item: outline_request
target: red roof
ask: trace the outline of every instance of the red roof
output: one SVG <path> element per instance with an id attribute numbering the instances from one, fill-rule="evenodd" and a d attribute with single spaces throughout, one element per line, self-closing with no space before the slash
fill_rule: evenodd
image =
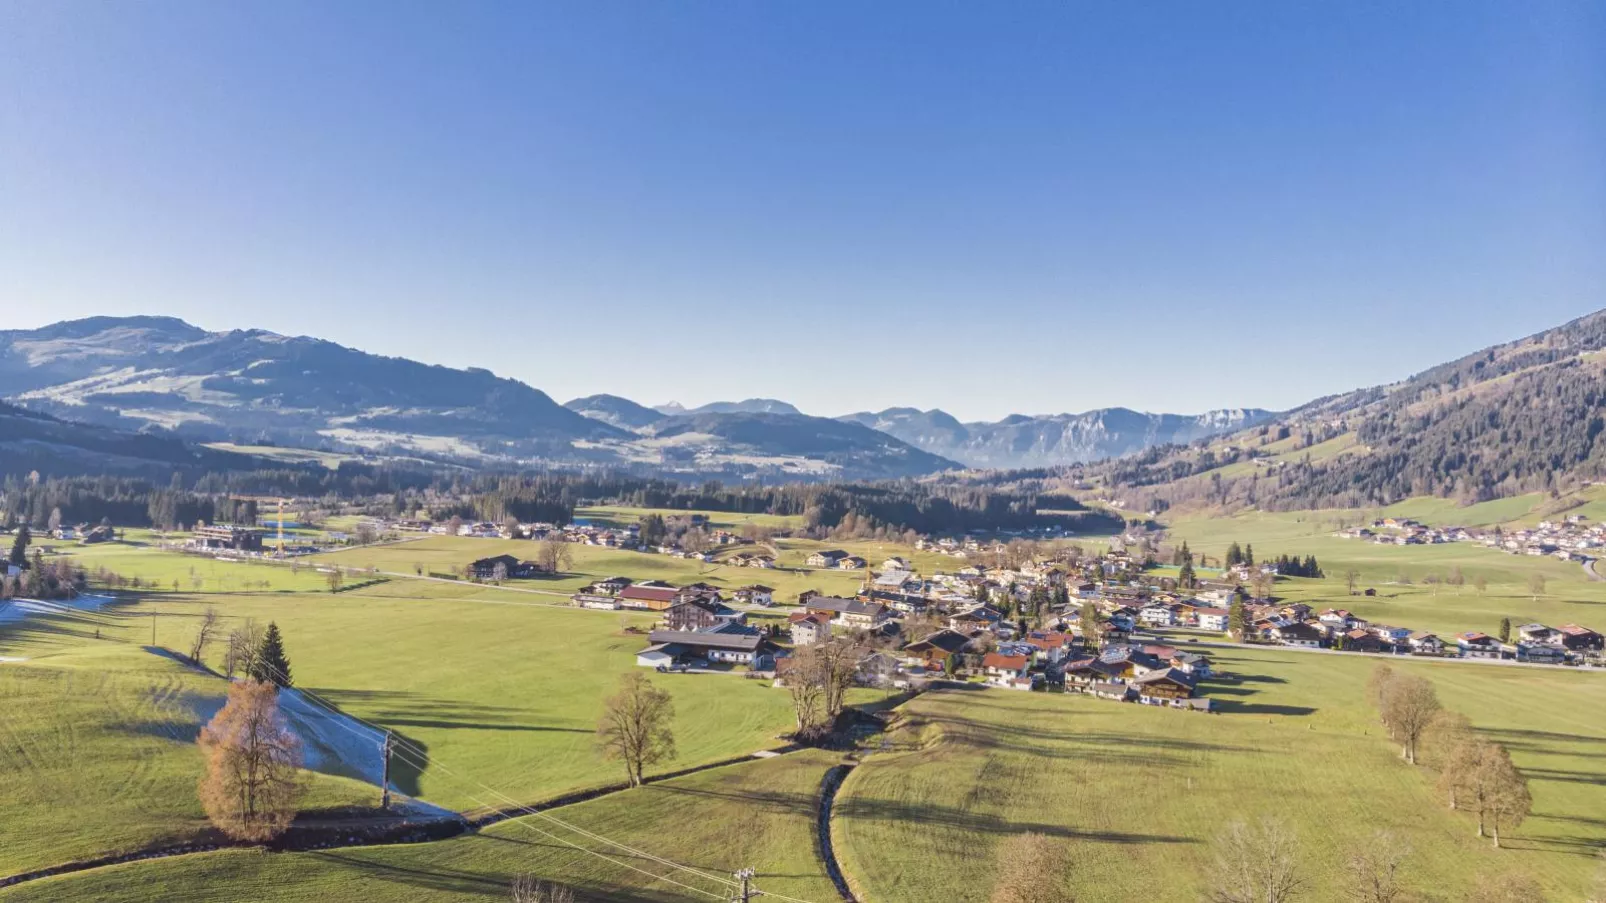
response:
<path id="1" fill-rule="evenodd" d="M 1021 671 L 1027 666 L 1027 658 L 1023 655 L 1005 655 L 995 652 L 986 654 L 983 660 L 983 667 L 1004 670 Z"/>
<path id="2" fill-rule="evenodd" d="M 663 602 L 672 601 L 677 595 L 679 591 L 673 588 L 665 588 L 630 586 L 622 590 L 619 594 L 621 598 Z"/>

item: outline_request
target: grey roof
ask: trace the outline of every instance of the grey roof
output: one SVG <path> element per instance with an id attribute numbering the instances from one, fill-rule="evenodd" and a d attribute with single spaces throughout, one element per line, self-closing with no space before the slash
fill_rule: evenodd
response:
<path id="1" fill-rule="evenodd" d="M 886 607 L 878 603 L 869 603 L 854 599 L 846 599 L 838 597 L 817 596 L 810 599 L 804 606 L 808 609 L 835 612 L 839 614 L 850 614 L 876 616 L 884 613 Z"/>
<path id="2" fill-rule="evenodd" d="M 672 643 L 690 647 L 714 648 L 750 652 L 758 651 L 765 642 L 764 637 L 757 635 L 723 633 L 707 633 L 687 631 L 655 630 L 649 634 L 649 642 L 655 644 Z"/>

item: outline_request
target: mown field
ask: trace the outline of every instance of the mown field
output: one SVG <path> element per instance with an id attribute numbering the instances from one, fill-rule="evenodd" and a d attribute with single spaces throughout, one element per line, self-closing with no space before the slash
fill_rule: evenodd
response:
<path id="1" fill-rule="evenodd" d="M 1287 579 L 1278 581 L 1277 596 L 1324 607 L 1344 607 L 1374 621 L 1449 634 L 1470 630 L 1496 631 L 1502 618 L 1510 617 L 1514 625 L 1534 621 L 1554 625 L 1571 622 L 1606 630 L 1606 582 L 1590 581 L 1580 564 L 1543 556 L 1510 555 L 1473 543 L 1397 546 L 1334 537 L 1337 521 L 1331 512 L 1250 513 L 1234 517 L 1177 519 L 1170 526 L 1172 542 L 1187 541 L 1191 549 L 1218 559 L 1232 542 L 1251 544 L 1258 560 L 1282 554 L 1316 556 L 1327 577 L 1321 580 Z M 1377 596 L 1350 595 L 1343 574 L 1353 568 L 1359 575 L 1358 589 L 1373 588 Z M 1459 587 L 1429 579 L 1446 579 L 1458 569 L 1464 581 Z M 1544 578 L 1544 588 L 1537 592 L 1531 582 L 1534 574 Z M 1475 584 L 1481 578 L 1486 586 L 1480 591 Z"/>
<path id="2" fill-rule="evenodd" d="M 116 900 L 131 903 L 211 903 L 215 901 L 350 901 L 354 903 L 425 903 L 429 901 L 507 900 L 512 879 L 522 871 L 547 876 L 576 887 L 589 899 L 616 901 L 706 900 L 730 895 L 729 887 L 600 842 L 534 815 L 496 825 L 482 833 L 436 843 L 284 854 L 233 851 L 130 864 L 46 880 L 0 892 L 2 901 Z M 757 887 L 800 899 L 829 902 L 835 893 L 814 850 L 813 809 L 824 774 L 837 758 L 824 752 L 807 751 L 708 771 L 566 807 L 553 813 L 565 822 L 727 880 L 739 868 L 754 868 Z M 575 849 L 571 844 L 606 855 L 612 861 Z M 699 891 L 654 878 L 663 875 Z"/>
<path id="3" fill-rule="evenodd" d="M 813 589 L 829 594 L 851 594 L 862 584 L 864 572 L 807 568 L 802 564 L 809 553 L 821 544 L 790 540 L 783 542 L 779 568 L 765 569 L 732 566 L 718 562 L 702 562 L 659 554 L 570 544 L 574 564 L 563 574 L 556 577 L 509 581 L 507 586 L 567 594 L 601 578 L 619 575 L 639 581 L 655 579 L 682 585 L 701 581 L 730 590 L 754 583 L 773 587 L 778 602 L 793 602 L 802 590 Z M 463 537 L 427 536 L 393 544 L 344 550 L 316 556 L 314 562 L 408 574 L 455 573 L 472 560 L 504 554 L 533 559 L 537 544 L 523 540 L 479 539 Z"/>
<path id="4" fill-rule="evenodd" d="M 1114 703 L 1075 695 L 951 691 L 928 694 L 908 704 L 906 724 L 890 738 L 898 751 L 872 756 L 849 777 L 838 800 L 834 834 L 846 870 L 869 900 L 987 900 L 997 874 L 993 851 L 1002 837 L 1030 829 L 1062 840 L 1073 863 L 1068 880 L 1081 901 L 1114 903 L 1152 897 L 1154 887 L 1166 887 L 1166 899 L 1197 899 L 1211 859 L 1211 839 L 1233 819 L 1278 815 L 1298 831 L 1312 882 L 1308 899 L 1322 903 L 1344 900 L 1335 880 L 1344 856 L 1381 827 L 1406 838 L 1415 850 L 1409 866 L 1413 883 L 1426 900 L 1461 901 L 1479 876 L 1519 869 L 1538 878 L 1555 901 L 1579 900 L 1595 868 L 1594 853 L 1606 844 L 1606 773 L 1601 764 L 1606 748 L 1606 676 L 1457 664 L 1403 666 L 1433 678 L 1446 704 L 1467 714 L 1479 728 L 1507 745 L 1531 782 L 1535 813 L 1500 852 L 1474 837 L 1474 821 L 1448 809 L 1434 792 L 1431 773 L 1405 765 L 1363 704 L 1363 688 L 1371 663 L 1342 657 L 1259 650 L 1218 654 L 1218 664 L 1238 676 L 1212 692 L 1229 703 L 1226 714 L 1204 716 Z"/>
<path id="5" fill-rule="evenodd" d="M 198 710 L 215 711 L 225 692 L 223 684 L 132 644 L 106 640 L 28 662 L 0 665 L 0 875 L 162 843 L 187 842 L 208 833 L 195 790 L 203 770 L 203 758 L 194 744 L 202 722 Z M 374 804 L 372 789 L 343 778 L 314 775 L 306 803 L 309 813 L 338 806 Z M 0 655 L 14 657 L 41 649 L 40 642 L 17 641 L 18 627 L 0 630 Z M 30 633 L 40 637 L 94 629 L 82 621 L 57 619 L 31 625 Z"/>
<path id="6" fill-rule="evenodd" d="M 473 585 L 396 580 L 348 593 L 209 596 L 155 594 L 102 613 L 101 638 L 40 633 L 12 642 L 0 631 L 0 655 L 31 657 L 26 667 L 72 656 L 82 644 L 149 644 L 153 622 L 158 644 L 185 651 L 206 608 L 215 606 L 229 629 L 248 618 L 276 622 L 284 634 L 296 685 L 318 693 L 351 714 L 395 730 L 404 742 L 457 772 L 470 774 L 525 802 L 619 779 L 619 768 L 598 756 L 593 735 L 604 698 L 614 691 L 621 675 L 636 668 L 633 655 L 647 643 L 643 631 L 653 623 L 650 615 L 598 612 L 548 604 L 543 598 Z M 731 674 L 654 676 L 676 697 L 679 757 L 667 769 L 775 747 L 791 722 L 790 700 L 783 691 Z M 475 807 L 468 788 L 442 772 L 398 767 L 398 784 L 407 793 L 456 810 Z M 220 668 L 225 647 L 219 642 L 208 651 L 207 663 Z"/>

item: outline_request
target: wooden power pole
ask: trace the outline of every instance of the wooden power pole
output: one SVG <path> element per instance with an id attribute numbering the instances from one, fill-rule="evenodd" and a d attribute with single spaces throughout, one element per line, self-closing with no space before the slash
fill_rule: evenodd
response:
<path id="1" fill-rule="evenodd" d="M 381 810 L 388 810 L 390 805 L 389 779 L 391 758 L 393 746 L 393 732 L 387 730 L 382 745 L 382 780 L 381 785 L 382 789 Z"/>

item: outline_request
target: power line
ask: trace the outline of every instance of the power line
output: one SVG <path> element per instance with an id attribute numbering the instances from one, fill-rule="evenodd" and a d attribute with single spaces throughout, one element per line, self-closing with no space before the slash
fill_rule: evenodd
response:
<path id="1" fill-rule="evenodd" d="M 681 864 L 577 826 L 530 806 L 519 803 L 516 799 L 479 780 L 457 773 L 437 759 L 401 742 L 393 750 L 405 762 L 421 770 L 426 766 L 432 766 L 450 777 L 462 782 L 474 784 L 508 804 L 513 810 L 543 819 L 589 839 L 610 845 L 620 850 L 727 887 L 737 888 L 736 882 Z M 328 700 L 309 690 L 291 687 L 298 693 L 333 714 L 354 720 L 376 731 L 383 732 L 387 730 L 363 718 L 344 712 Z M 644 874 L 653 874 L 564 840 L 568 845 Z M 368 739 L 337 718 L 333 723 L 361 739 Z M 490 811 L 498 809 L 474 794 L 467 795 Z M 513 822 L 539 831 L 525 821 L 513 818 Z M 282 678 L 283 672 L 270 664 L 269 668 Z M 654 876 L 662 880 L 678 883 L 663 876 Z"/>
<path id="2" fill-rule="evenodd" d="M 743 903 L 755 895 L 771 896 L 789 903 L 811 903 L 805 900 L 751 888 L 752 869 L 743 869 L 735 874 L 740 883 L 694 868 L 631 846 L 578 826 L 528 805 L 477 779 L 458 774 L 438 759 L 404 743 L 391 744 L 389 729 L 343 710 L 331 701 L 308 689 L 291 687 L 298 694 L 335 717 L 331 723 L 362 740 L 372 740 L 342 720 L 348 718 L 386 736 L 388 752 L 421 771 L 430 766 L 460 782 L 475 785 L 509 805 L 502 808 L 540 818 L 588 839 L 608 845 L 627 853 L 688 873 L 706 881 L 740 892 Z M 612 864 L 688 890 L 718 899 L 724 899 L 723 895 L 680 882 L 619 860 L 595 850 L 582 846 L 515 816 L 509 821 L 584 853 L 596 856 Z M 498 807 L 473 793 L 466 793 L 468 797 L 489 811 L 497 811 Z M 90 621 L 81 610 L 69 609 L 61 614 L 73 620 Z M 272 673 L 283 679 L 286 675 L 273 664 L 264 662 Z M 382 790 L 388 795 L 388 782 Z"/>

